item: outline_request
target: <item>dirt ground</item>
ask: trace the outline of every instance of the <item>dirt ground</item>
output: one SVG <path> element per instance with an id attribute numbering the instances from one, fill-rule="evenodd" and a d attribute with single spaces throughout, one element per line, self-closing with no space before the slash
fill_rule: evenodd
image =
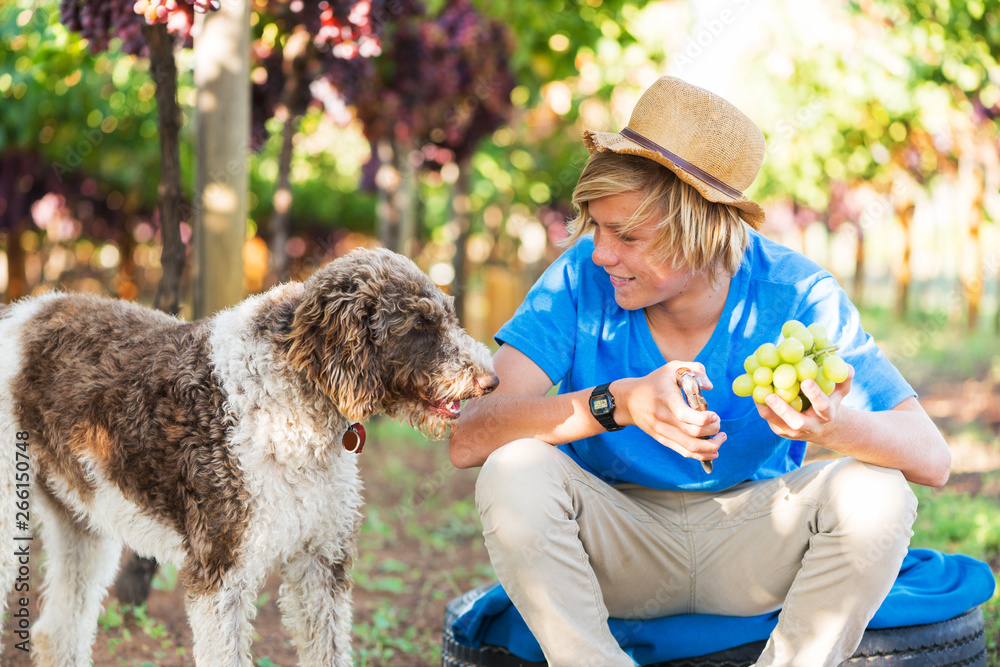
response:
<path id="1" fill-rule="evenodd" d="M 480 534 L 481 528 L 471 504 L 476 472 L 455 470 L 448 461 L 445 442 L 424 442 L 416 432 L 391 425 L 369 427 L 370 437 L 360 460 L 365 487 L 367 521 L 362 531 L 354 573 L 355 665 L 407 667 L 440 663 L 441 620 L 448 600 L 493 577 Z M 94 666 L 177 667 L 193 664 L 191 636 L 180 587 L 162 577 L 162 569 L 149 598 L 145 615 L 122 614 L 113 587 L 104 602 L 106 612 L 93 647 Z M 259 598 L 252 650 L 256 667 L 297 665 L 297 655 L 282 624 L 277 604 L 281 577 L 272 574 Z M 9 621 L 4 625 L 2 667 L 29 667 L 28 653 L 15 649 Z M 33 552 L 41 543 L 33 543 L 30 617 L 37 620 L 42 555 Z M 19 603 L 13 595 L 8 598 L 8 611 Z"/>
<path id="2" fill-rule="evenodd" d="M 472 500 L 476 471 L 455 471 L 448 461 L 444 443 L 426 443 L 416 434 L 393 426 L 373 424 L 361 461 L 366 487 L 367 516 L 355 569 L 355 665 L 405 667 L 440 664 L 441 620 L 447 601 L 474 586 L 493 579 Z M 192 664 L 190 635 L 180 589 L 167 580 L 151 593 L 145 615 L 122 614 L 112 590 L 105 601 L 106 613 L 94 645 L 95 666 L 173 667 Z M 954 455 L 954 472 L 950 485 L 963 492 L 1000 498 L 995 481 L 984 484 L 982 472 L 1000 468 L 1000 450 L 995 445 L 1000 435 L 1000 418 L 991 386 L 992 400 L 981 400 L 985 388 L 973 383 L 955 386 L 943 385 L 923 394 L 922 403 L 949 435 Z M 297 665 L 296 653 L 282 625 L 276 602 L 281 579 L 271 576 L 258 602 L 253 651 L 256 667 Z M 24 667 L 30 664 L 26 654 L 14 649 L 8 621 L 1 666 Z M 42 558 L 36 553 L 32 559 L 33 591 L 29 608 L 32 620 L 37 618 L 38 573 Z M 810 456 L 823 457 L 823 451 L 810 449 Z M 968 424 L 977 425 L 969 437 Z"/>

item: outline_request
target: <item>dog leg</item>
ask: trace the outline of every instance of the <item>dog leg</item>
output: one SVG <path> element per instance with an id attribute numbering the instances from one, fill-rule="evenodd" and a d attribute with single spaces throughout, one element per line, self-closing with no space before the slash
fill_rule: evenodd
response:
<path id="1" fill-rule="evenodd" d="M 248 581 L 238 576 L 231 576 L 230 583 L 213 592 L 203 593 L 187 593 L 186 608 L 194 639 L 194 660 L 197 667 L 252 667 L 250 652 L 252 633 L 251 621 L 256 613 L 255 602 L 260 586 L 259 580 Z"/>
<path id="2" fill-rule="evenodd" d="M 282 571 L 284 582 L 280 590 L 279 605 L 284 623 L 296 644 L 300 663 L 304 667 L 351 667 L 350 637 L 352 625 L 351 580 L 347 572 L 348 563 L 343 560 L 333 562 L 319 555 L 303 553 L 286 564 Z"/>
<path id="3" fill-rule="evenodd" d="M 42 518 L 40 528 L 46 559 L 40 617 L 32 632 L 32 646 L 35 664 L 41 667 L 89 667 L 103 599 L 117 571 L 121 550 L 121 543 L 92 533 L 44 494 L 38 494 Z"/>

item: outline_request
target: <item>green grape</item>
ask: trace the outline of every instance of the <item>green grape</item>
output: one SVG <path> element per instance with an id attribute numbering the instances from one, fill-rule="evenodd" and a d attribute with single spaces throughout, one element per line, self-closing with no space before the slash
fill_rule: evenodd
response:
<path id="1" fill-rule="evenodd" d="M 796 383 L 798 378 L 795 366 L 788 364 L 781 364 L 773 372 L 773 376 L 772 381 L 775 387 L 779 389 L 787 389 Z"/>
<path id="2" fill-rule="evenodd" d="M 793 331 L 806 328 L 804 324 L 797 320 L 792 319 L 784 323 L 781 330 L 782 335 L 787 338 L 793 336 Z"/>
<path id="3" fill-rule="evenodd" d="M 836 383 L 831 380 L 825 373 L 825 367 L 820 370 L 815 379 L 821 390 L 827 395 L 832 394 L 835 389 Z"/>
<path id="4" fill-rule="evenodd" d="M 847 378 L 849 374 L 849 368 L 847 363 L 842 358 L 835 356 L 831 356 L 824 361 L 823 368 L 823 374 L 833 382 L 836 383 L 844 382 Z"/>
<path id="5" fill-rule="evenodd" d="M 805 356 L 805 347 L 801 341 L 796 338 L 788 338 L 781 342 L 778 348 L 779 355 L 782 361 L 792 364 L 799 362 Z"/>
<path id="6" fill-rule="evenodd" d="M 804 326 L 803 328 L 794 330 L 791 337 L 801 341 L 806 352 L 810 351 L 814 345 L 814 337 Z"/>
<path id="7" fill-rule="evenodd" d="M 808 330 L 812 335 L 814 340 L 814 344 L 817 349 L 820 349 L 829 345 L 829 342 L 825 328 L 821 324 L 815 323 L 808 326 Z"/>
<path id="8" fill-rule="evenodd" d="M 779 344 L 765 343 L 743 361 L 745 373 L 733 381 L 733 392 L 740 396 L 750 395 L 758 403 L 763 404 L 767 395 L 776 393 L 799 413 L 811 408 L 811 402 L 801 389 L 801 383 L 812 379 L 827 396 L 835 390 L 837 384 L 846 380 L 849 373 L 849 365 L 841 358 L 836 356 L 836 346 L 830 341 L 826 330 L 822 325 L 815 323 L 807 326 L 794 318 L 783 324 L 781 330 L 783 338 Z"/>
<path id="9" fill-rule="evenodd" d="M 797 338 L 806 344 L 807 349 L 811 344 L 812 340 L 812 336 L 807 327 L 797 320 L 789 320 L 782 328 L 782 332 L 785 338 Z"/>
<path id="10" fill-rule="evenodd" d="M 770 368 L 764 367 L 760 367 L 751 375 L 754 383 L 759 386 L 770 386 L 772 382 L 772 372 Z"/>
<path id="11" fill-rule="evenodd" d="M 792 403 L 790 402 L 799 396 L 799 391 L 797 386 L 793 389 L 776 388 L 775 393 L 787 402 Z"/>
<path id="12" fill-rule="evenodd" d="M 747 397 L 752 395 L 755 384 L 751 376 L 747 374 L 739 375 L 733 382 L 732 387 L 734 394 L 740 397 Z"/>
<path id="13" fill-rule="evenodd" d="M 755 354 L 758 362 L 761 366 L 773 369 L 777 367 L 781 361 L 777 346 L 772 343 L 763 343 L 757 350 Z"/>
<path id="14" fill-rule="evenodd" d="M 818 372 L 818 365 L 811 357 L 805 357 L 794 366 L 797 374 L 797 380 L 802 381 L 808 379 L 815 379 Z"/>

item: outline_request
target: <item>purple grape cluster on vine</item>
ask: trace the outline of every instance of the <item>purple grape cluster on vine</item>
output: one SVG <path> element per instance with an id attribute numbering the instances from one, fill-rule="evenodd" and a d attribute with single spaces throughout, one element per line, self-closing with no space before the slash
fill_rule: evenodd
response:
<path id="1" fill-rule="evenodd" d="M 348 99 L 354 106 L 372 143 L 387 138 L 419 148 L 424 168 L 435 169 L 450 161 L 459 161 L 471 154 L 480 139 L 492 132 L 504 122 L 510 109 L 510 94 L 514 84 L 510 63 L 513 50 L 512 36 L 505 25 L 480 13 L 468 0 L 450 0 L 436 18 L 405 21 L 397 27 L 385 55 L 375 73 L 374 84 L 359 85 Z"/>
<path id="2" fill-rule="evenodd" d="M 330 109 L 334 106 L 348 104 L 358 97 L 360 90 L 371 85 L 374 78 L 373 60 L 382 53 L 382 40 L 387 29 L 401 21 L 425 14 L 424 6 L 417 0 L 322 0 L 318 2 L 299 0 L 268 0 L 260 14 L 278 26 L 281 37 L 272 44 L 259 41 L 253 47 L 254 58 L 259 68 L 254 80 L 252 95 L 252 147 L 258 150 L 266 138 L 265 124 L 282 105 L 288 105 L 293 114 L 301 113 L 308 104 L 315 101 Z M 305 81 L 295 99 L 283 99 L 289 74 L 285 51 L 288 37 L 302 30 L 309 36 L 309 52 L 302 75 Z"/>
<path id="3" fill-rule="evenodd" d="M 68 30 L 80 33 L 81 37 L 87 39 L 90 51 L 96 53 L 107 50 L 110 39 L 115 36 L 121 39 L 121 51 L 138 56 L 146 45 L 141 33 L 142 19 L 135 14 L 132 8 L 134 0 L 62 0 L 60 8 L 60 20 Z"/>
<path id="4" fill-rule="evenodd" d="M 146 43 L 142 33 L 143 24 L 165 23 L 169 31 L 185 42 L 189 40 L 195 12 L 202 12 L 220 9 L 221 0 L 135 0 L 60 0 L 60 20 L 69 31 L 77 32 L 88 41 L 90 50 L 95 53 L 107 50 L 110 40 L 116 37 L 122 40 L 120 48 L 123 52 L 133 55 L 145 55 Z"/>

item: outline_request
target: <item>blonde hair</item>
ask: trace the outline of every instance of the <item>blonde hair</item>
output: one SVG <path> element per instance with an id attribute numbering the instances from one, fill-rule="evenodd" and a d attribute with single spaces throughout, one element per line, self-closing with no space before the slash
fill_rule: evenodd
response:
<path id="1" fill-rule="evenodd" d="M 645 157 L 600 150 L 591 155 L 573 192 L 573 203 L 580 212 L 569 224 L 570 237 L 564 242 L 569 246 L 592 231 L 595 225 L 589 213 L 589 202 L 602 197 L 634 191 L 644 194 L 643 200 L 633 216 L 616 232 L 626 234 L 651 217 L 657 218 L 656 235 L 647 252 L 653 259 L 662 263 L 672 262 L 675 268 L 685 268 L 694 272 L 706 272 L 714 284 L 723 274 L 734 275 L 738 272 L 750 236 L 736 208 L 706 200 L 696 189 L 681 180 L 667 168 Z"/>

